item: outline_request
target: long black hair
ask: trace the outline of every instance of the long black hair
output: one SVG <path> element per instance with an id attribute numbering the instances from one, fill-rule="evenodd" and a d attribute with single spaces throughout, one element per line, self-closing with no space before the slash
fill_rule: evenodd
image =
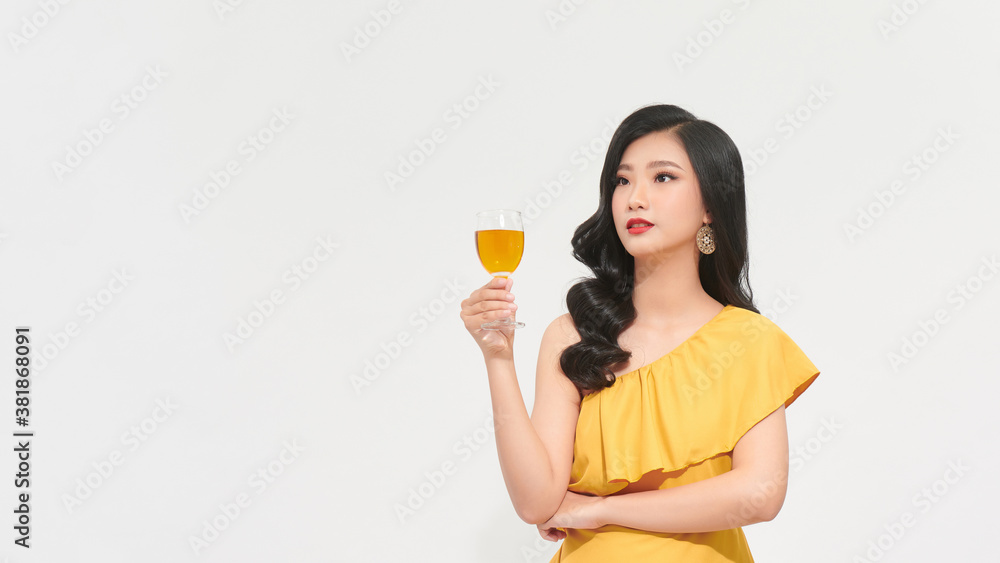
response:
<path id="1" fill-rule="evenodd" d="M 757 312 L 748 280 L 748 245 L 744 175 L 741 157 L 733 140 L 717 126 L 673 105 L 653 105 L 640 108 L 624 119 L 611 138 L 600 179 L 600 202 L 597 211 L 577 228 L 572 238 L 573 256 L 589 268 L 594 275 L 574 284 L 567 293 L 566 303 L 581 340 L 565 349 L 560 356 L 560 367 L 582 394 L 610 386 L 615 382 L 614 367 L 626 363 L 632 354 L 619 346 L 618 337 L 637 317 L 632 297 L 635 271 L 634 259 L 624 248 L 614 225 L 611 203 L 615 188 L 618 166 L 627 147 L 638 138 L 653 132 L 670 132 L 679 138 L 689 157 L 706 208 L 712 215 L 712 226 L 716 249 L 712 254 L 700 254 L 698 272 L 703 289 L 717 301 Z"/>

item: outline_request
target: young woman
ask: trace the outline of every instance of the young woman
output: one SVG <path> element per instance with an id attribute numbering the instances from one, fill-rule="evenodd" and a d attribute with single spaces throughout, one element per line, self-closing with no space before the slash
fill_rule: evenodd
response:
<path id="1" fill-rule="evenodd" d="M 542 336 L 536 374 L 535 405 L 529 418 L 516 378 L 513 359 L 514 330 L 483 331 L 480 323 L 515 314 L 512 279 L 495 278 L 462 301 L 461 317 L 485 356 L 499 459 L 506 486 L 517 514 L 551 541 L 564 540 L 553 560 L 577 563 L 614 561 L 753 562 L 742 526 L 772 520 L 783 505 L 788 477 L 788 441 L 784 410 L 814 381 L 820 372 L 788 336 L 754 307 L 748 280 L 747 222 L 742 162 L 734 142 L 720 128 L 673 105 L 656 105 L 639 109 L 623 121 L 611 139 L 600 180 L 600 203 L 596 213 L 577 228 L 572 241 L 574 256 L 589 267 L 594 275 L 573 285 L 567 295 L 568 313 L 553 320 Z"/>

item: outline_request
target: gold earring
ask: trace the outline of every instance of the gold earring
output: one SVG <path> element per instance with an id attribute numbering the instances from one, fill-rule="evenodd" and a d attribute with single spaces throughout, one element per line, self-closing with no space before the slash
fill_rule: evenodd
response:
<path id="1" fill-rule="evenodd" d="M 705 223 L 698 231 L 696 235 L 696 240 L 698 248 L 703 254 L 712 254 L 715 250 L 715 245 L 712 228 Z"/>

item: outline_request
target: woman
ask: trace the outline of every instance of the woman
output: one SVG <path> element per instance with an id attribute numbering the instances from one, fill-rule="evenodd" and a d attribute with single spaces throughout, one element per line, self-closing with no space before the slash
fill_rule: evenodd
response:
<path id="1" fill-rule="evenodd" d="M 549 540 L 565 539 L 552 562 L 620 561 L 753 562 L 742 526 L 773 519 L 784 502 L 788 471 L 788 442 L 784 411 L 816 378 L 820 372 L 788 336 L 754 307 L 749 286 L 745 195 L 742 163 L 736 146 L 724 131 L 673 105 L 656 105 L 639 109 L 623 121 L 611 139 L 600 180 L 601 197 L 597 212 L 575 230 L 573 254 L 594 273 L 567 292 L 568 313 L 553 320 L 542 336 L 536 374 L 535 406 L 529 418 L 514 372 L 513 330 L 483 331 L 480 323 L 516 314 L 511 279 L 495 278 L 462 301 L 461 317 L 484 354 L 490 386 L 498 452 L 503 476 L 516 513 Z"/>

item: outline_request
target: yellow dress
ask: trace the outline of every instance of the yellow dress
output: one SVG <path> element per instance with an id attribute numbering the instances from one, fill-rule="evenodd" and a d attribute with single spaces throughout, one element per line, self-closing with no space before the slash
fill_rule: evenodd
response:
<path id="1" fill-rule="evenodd" d="M 604 496 L 614 494 L 632 485 L 628 492 L 669 488 L 713 477 L 732 470 L 732 451 L 740 438 L 753 426 L 783 404 L 787 409 L 820 373 L 800 348 L 774 322 L 752 311 L 729 305 L 672 351 L 651 363 L 619 377 L 612 386 L 583 397 L 577 425 L 569 490 L 577 493 Z M 570 529 L 550 563 L 682 562 L 687 563 L 754 562 L 742 528 L 702 533 L 658 533 L 610 524 L 593 530 Z"/>

